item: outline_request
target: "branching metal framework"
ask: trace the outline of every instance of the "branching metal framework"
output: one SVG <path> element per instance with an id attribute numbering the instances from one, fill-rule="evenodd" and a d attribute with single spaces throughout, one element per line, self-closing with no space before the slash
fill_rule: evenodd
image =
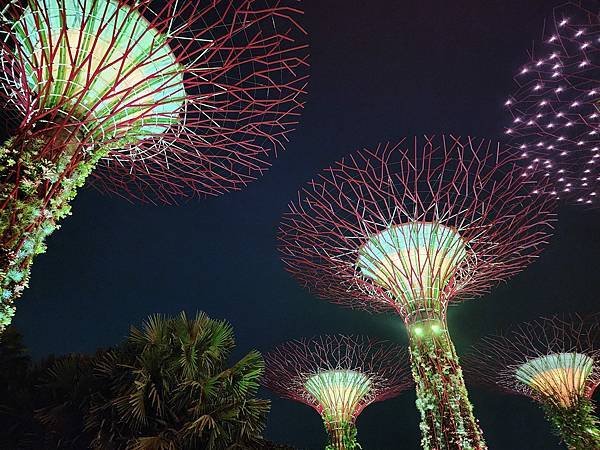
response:
<path id="1" fill-rule="evenodd" d="M 531 195 L 544 186 L 534 181 L 518 166 L 519 158 L 489 140 L 447 136 L 426 136 L 382 145 L 353 154 L 326 170 L 303 189 L 284 215 L 280 229 L 281 254 L 290 272 L 322 298 L 353 307 L 381 310 L 391 308 L 403 317 L 409 333 L 414 378 L 417 384 L 418 406 L 422 414 L 423 447 L 428 448 L 486 448 L 473 415 L 455 350 L 447 331 L 446 312 L 449 302 L 482 294 L 495 284 L 518 272 L 534 259 L 548 239 L 554 217 L 552 212 L 554 201 L 549 195 Z"/>
<path id="2" fill-rule="evenodd" d="M 600 430 L 594 414 L 593 394 L 600 381 L 600 315 L 585 318 L 574 316 L 559 316 L 527 323 L 514 328 L 505 334 L 485 338 L 466 359 L 466 366 L 473 379 L 507 392 L 526 396 L 541 404 L 555 431 L 569 448 L 580 450 L 600 447 Z"/>
<path id="3" fill-rule="evenodd" d="M 279 236 L 282 258 L 293 275 L 322 298 L 348 306 L 395 310 L 409 323 L 443 315 L 449 302 L 481 295 L 498 282 L 506 279 L 531 263 L 548 240 L 554 218 L 554 202 L 546 196 L 532 197 L 531 193 L 543 186 L 524 175 L 517 163 L 518 159 L 492 141 L 450 136 L 426 136 L 402 139 L 398 144 L 387 143 L 355 153 L 326 170 L 299 192 L 297 201 L 291 203 L 282 220 Z"/>
<path id="4" fill-rule="evenodd" d="M 69 202 L 90 175 L 101 190 L 144 201 L 171 203 L 182 197 L 214 195 L 241 188 L 268 167 L 268 157 L 280 150 L 302 107 L 306 83 L 307 47 L 298 41 L 305 34 L 297 21 L 299 15 L 298 2 L 282 0 L 218 0 L 200 3 L 189 0 L 14 0 L 0 4 L 0 108 L 5 111 L 11 137 L 0 149 L 0 332 L 15 312 L 12 302 L 26 287 L 33 256 L 44 251 L 44 239 L 70 211 Z"/>
<path id="5" fill-rule="evenodd" d="M 364 408 L 374 402 L 384 400 L 398 395 L 412 385 L 406 355 L 401 347 L 360 337 L 336 335 L 320 337 L 310 341 L 304 340 L 287 342 L 266 355 L 266 370 L 264 385 L 282 397 L 304 403 L 315 409 L 322 417 L 330 439 L 328 448 L 338 450 L 357 449 L 355 421 Z"/>
<path id="6" fill-rule="evenodd" d="M 512 143 L 527 161 L 528 169 L 552 180 L 550 192 L 558 198 L 565 198 L 577 203 L 600 206 L 600 10 L 596 2 L 589 1 L 589 8 L 582 4 L 571 2 L 556 8 L 543 33 L 542 39 L 529 53 L 529 59 L 520 69 L 514 80 L 518 87 L 505 103 L 512 119 L 506 130 L 507 135 L 513 137 Z"/>
<path id="7" fill-rule="evenodd" d="M 104 190 L 130 198 L 171 203 L 180 197 L 194 194 L 213 195 L 240 188 L 268 167 L 268 157 L 284 145 L 287 134 L 297 121 L 306 85 L 307 46 L 299 42 L 304 33 L 297 21 L 301 13 L 296 1 L 274 0 L 217 0 L 201 4 L 188 0 L 147 1 L 97 0 L 29 0 L 24 3 L 13 0 L 2 8 L 3 31 L 1 53 L 3 106 L 14 112 L 14 133 L 57 134 L 67 130 L 86 146 L 94 144 L 109 148 L 98 164 L 94 184 Z"/>

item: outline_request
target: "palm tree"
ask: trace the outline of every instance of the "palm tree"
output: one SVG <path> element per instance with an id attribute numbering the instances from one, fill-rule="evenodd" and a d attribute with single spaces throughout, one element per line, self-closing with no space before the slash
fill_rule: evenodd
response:
<path id="1" fill-rule="evenodd" d="M 34 411 L 34 417 L 43 427 L 45 448 L 76 449 L 86 448 L 91 439 L 91 434 L 84 429 L 86 412 L 90 406 L 90 401 L 95 392 L 101 388 L 101 383 L 93 374 L 95 357 L 86 355 L 71 354 L 55 358 L 51 357 L 44 360 L 40 365 L 33 368 L 31 387 L 36 397 L 35 402 L 37 406 Z"/>
<path id="2" fill-rule="evenodd" d="M 94 383 L 92 357 L 80 355 L 67 355 L 56 358 L 51 356 L 38 363 L 33 364 L 22 341 L 21 335 L 10 326 L 3 334 L 0 349 L 0 448 L 21 449 L 78 449 L 85 448 L 90 439 L 83 430 L 83 411 L 87 410 L 90 396 L 95 389 Z"/>
<path id="3" fill-rule="evenodd" d="M 29 377 L 31 360 L 22 341 L 22 336 L 13 326 L 9 326 L 2 335 L 0 350 L 0 448 L 24 448 L 32 442 L 39 428 L 33 418 L 33 405 L 34 395 L 30 390 Z"/>
<path id="4" fill-rule="evenodd" d="M 194 319 L 189 319 L 182 313 L 174 319 L 159 315 L 152 316 L 144 323 L 142 329 L 132 328 L 129 336 L 123 344 L 99 356 L 96 363 L 95 376 L 99 378 L 103 387 L 92 398 L 85 429 L 93 433 L 92 447 L 109 450 L 125 448 L 133 450 L 218 449 L 258 448 L 270 402 L 255 398 L 265 365 L 259 352 L 252 351 L 231 366 L 226 364 L 235 345 L 232 327 L 225 321 L 212 320 L 203 313 L 198 313 Z"/>

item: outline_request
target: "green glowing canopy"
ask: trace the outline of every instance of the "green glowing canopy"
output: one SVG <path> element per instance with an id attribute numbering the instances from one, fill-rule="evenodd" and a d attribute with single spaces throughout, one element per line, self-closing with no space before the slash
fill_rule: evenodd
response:
<path id="1" fill-rule="evenodd" d="M 63 114 L 75 117 L 88 128 L 95 139 L 112 138 L 119 133 L 139 139 L 162 133 L 179 120 L 179 113 L 185 98 L 182 70 L 164 37 L 150 27 L 149 22 L 136 11 L 113 0 L 44 0 L 44 2 L 32 2 L 13 26 L 15 34 L 27 61 L 26 69 L 28 86 L 38 94 L 41 108 L 60 108 Z"/>
<path id="2" fill-rule="evenodd" d="M 584 394 L 586 381 L 593 369 L 594 360 L 583 353 L 556 353 L 555 354 L 545 355 L 528 361 L 517 368 L 515 375 L 517 379 L 531 388 L 537 393 L 557 401 L 564 406 L 569 406 L 577 398 Z"/>
<path id="3" fill-rule="evenodd" d="M 370 278 L 382 287 L 391 291 L 398 300 L 409 305 L 427 299 L 438 299 L 454 274 L 458 266 L 467 256 L 466 245 L 457 231 L 449 227 L 437 223 L 413 222 L 399 225 L 393 225 L 371 237 L 359 250 L 359 255 L 356 263 L 363 275 Z"/>
<path id="4" fill-rule="evenodd" d="M 323 410 L 322 414 L 326 421 L 347 423 L 353 421 L 353 417 L 362 401 L 369 392 L 371 386 L 371 382 L 368 376 L 357 371 L 349 370 L 328 370 L 309 377 L 305 383 L 305 388 L 315 399 Z"/>

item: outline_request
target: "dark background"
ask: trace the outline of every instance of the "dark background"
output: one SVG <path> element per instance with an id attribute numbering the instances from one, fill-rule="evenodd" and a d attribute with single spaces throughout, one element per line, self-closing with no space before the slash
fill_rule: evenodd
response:
<path id="1" fill-rule="evenodd" d="M 49 240 L 47 253 L 36 259 L 30 288 L 19 302 L 16 323 L 36 359 L 50 353 L 87 352 L 116 343 L 126 335 L 130 324 L 139 324 L 148 314 L 203 310 L 215 318 L 225 318 L 234 325 L 238 340 L 237 357 L 254 347 L 265 352 L 284 340 L 325 333 L 363 333 L 405 343 L 403 326 L 397 317 L 347 310 L 313 298 L 285 272 L 277 254 L 275 236 L 279 218 L 299 187 L 320 170 L 351 150 L 411 134 L 441 132 L 499 138 L 507 117 L 501 105 L 512 90 L 512 76 L 525 61 L 525 51 L 541 33 L 543 21 L 557 3 L 549 0 L 398 1 L 307 0 L 305 20 L 311 43 L 311 85 L 306 110 L 287 150 L 274 163 L 272 171 L 243 191 L 175 207 L 155 207 L 130 204 L 123 200 L 103 196 L 89 189 L 80 193 L 74 203 L 73 214 Z M 584 312 L 598 310 L 600 239 L 600 211 L 562 207 L 554 239 L 539 260 L 520 275 L 483 298 L 464 303 L 450 310 L 449 324 L 459 352 L 463 354 L 481 335 L 492 333 L 513 323 L 564 311 Z M 510 397 L 473 387 L 471 396 L 491 449 L 561 449 L 540 412 L 528 399 Z M 359 438 L 365 449 L 419 449 L 418 415 L 411 391 L 396 399 L 369 406 L 358 420 Z M 265 392 L 274 401 L 266 435 L 272 439 L 308 449 L 322 448 L 325 437 L 318 414 L 303 405 L 277 399 Z"/>

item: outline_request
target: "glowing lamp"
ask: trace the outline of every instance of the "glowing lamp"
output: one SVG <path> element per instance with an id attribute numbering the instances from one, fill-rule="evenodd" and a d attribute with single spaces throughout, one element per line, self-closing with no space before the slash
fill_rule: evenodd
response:
<path id="1" fill-rule="evenodd" d="M 428 223 L 414 222 L 406 224 L 392 226 L 373 236 L 359 249 L 357 264 L 363 275 L 372 279 L 383 288 L 390 291 L 397 301 L 405 304 L 408 310 L 427 309 L 431 299 L 438 299 L 451 281 L 458 267 L 467 256 L 467 248 L 460 236 L 454 229 L 437 223 Z"/>
<path id="2" fill-rule="evenodd" d="M 565 407 L 573 407 L 580 397 L 584 395 L 587 380 L 593 369 L 593 359 L 583 354 L 575 353 L 561 353 L 542 356 L 531 360 L 521 365 L 517 370 L 515 375 L 517 379 L 530 387 L 540 395 L 553 399 Z"/>
<path id="3" fill-rule="evenodd" d="M 305 385 L 307 391 L 314 396 L 318 403 L 321 405 L 324 416 L 335 422 L 347 422 L 353 420 L 353 412 L 357 410 L 359 405 L 368 393 L 371 383 L 368 377 L 360 372 L 349 370 L 331 370 L 316 374 L 307 379 Z"/>
<path id="4" fill-rule="evenodd" d="M 91 132 L 94 137 L 112 138 L 123 123 L 127 123 L 126 130 L 136 129 L 137 139 L 161 133 L 179 121 L 179 112 L 186 97 L 183 81 L 184 68 L 180 66 L 165 40 L 138 11 L 111 0 L 97 0 L 81 3 L 73 0 L 47 0 L 44 5 L 45 9 L 42 13 L 37 2 L 26 8 L 21 18 L 14 25 L 14 33 L 23 50 L 27 80 L 31 90 L 37 93 L 44 108 L 61 108 L 66 115 L 78 117 L 89 128 L 94 128 L 94 119 L 99 120 L 100 128 Z M 50 47 L 47 42 L 56 43 Z M 101 120 L 110 117 L 110 121 Z"/>

